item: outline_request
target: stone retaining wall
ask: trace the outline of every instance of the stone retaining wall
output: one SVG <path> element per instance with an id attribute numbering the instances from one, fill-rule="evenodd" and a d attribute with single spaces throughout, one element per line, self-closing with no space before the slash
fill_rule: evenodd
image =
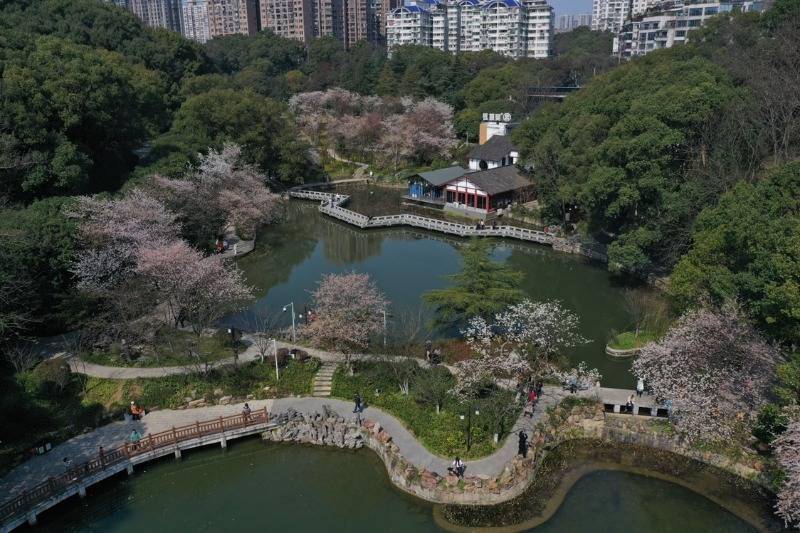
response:
<path id="1" fill-rule="evenodd" d="M 375 421 L 365 420 L 359 425 L 356 420 L 343 418 L 325 407 L 322 414 L 307 415 L 291 410 L 274 420 L 283 424 L 262 434 L 264 441 L 303 443 L 353 449 L 369 447 L 381 458 L 394 485 L 412 495 L 433 503 L 471 505 L 492 505 L 510 500 L 522 494 L 532 481 L 538 466 L 547 451 L 568 440 L 594 438 L 610 442 L 634 444 L 664 450 L 709 464 L 760 484 L 766 483 L 762 475 L 763 465 L 757 460 L 749 463 L 685 447 L 672 436 L 660 433 L 652 418 L 627 415 L 612 415 L 604 413 L 602 403 L 594 403 L 568 408 L 557 406 L 551 412 L 547 421 L 539 425 L 530 439 L 531 448 L 526 460 L 517 455 L 498 476 L 465 476 L 462 480 L 454 475 L 421 470 L 406 460 L 388 433 Z"/>
<path id="2" fill-rule="evenodd" d="M 388 433 L 375 421 L 363 420 L 360 427 L 354 419 L 347 419 L 324 407 L 322 414 L 305 414 L 290 410 L 274 419 L 281 425 L 262 434 L 263 440 L 273 442 L 290 442 L 330 446 L 347 449 L 370 448 L 382 459 L 392 482 L 399 488 L 417 497 L 433 503 L 466 504 L 491 504 L 509 500 L 521 494 L 531 481 L 534 471 L 532 459 L 517 457 L 507 465 L 498 477 L 466 475 L 462 480 L 451 474 L 444 475 L 424 469 L 420 470 L 405 459 Z"/>

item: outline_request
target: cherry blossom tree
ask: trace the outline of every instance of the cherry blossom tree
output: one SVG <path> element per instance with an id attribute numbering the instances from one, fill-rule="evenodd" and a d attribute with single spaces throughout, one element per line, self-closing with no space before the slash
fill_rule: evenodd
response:
<path id="1" fill-rule="evenodd" d="M 93 293 L 101 293 L 109 290 L 131 277 L 135 268 L 137 251 L 142 246 L 157 246 L 176 240 L 180 227 L 176 221 L 176 215 L 164 206 L 160 201 L 143 191 L 136 189 L 129 194 L 118 199 L 106 200 L 95 197 L 81 197 L 68 215 L 78 220 L 78 232 L 85 247 L 72 269 L 78 280 L 78 288 Z"/>
<path id="2" fill-rule="evenodd" d="M 785 520 L 786 526 L 800 528 L 800 418 L 790 423 L 787 429 L 773 444 L 776 458 L 785 476 L 778 491 L 776 509 L 778 515 Z"/>
<path id="3" fill-rule="evenodd" d="M 373 337 L 383 332 L 383 313 L 388 305 L 388 300 L 367 274 L 351 272 L 344 274 L 326 274 L 312 293 L 312 306 L 315 317 L 309 324 L 302 327 L 301 333 L 318 345 L 332 347 L 346 354 L 346 366 L 351 367 L 350 355 L 356 351 L 366 349 Z"/>
<path id="4" fill-rule="evenodd" d="M 227 144 L 220 153 L 211 148 L 207 154 L 199 156 L 199 164 L 182 179 L 172 179 L 159 176 L 154 177 L 153 183 L 157 192 L 173 210 L 180 214 L 184 224 L 184 233 L 196 244 L 207 243 L 228 226 L 234 226 L 242 236 L 252 236 L 258 225 L 272 220 L 279 214 L 276 208 L 280 198 L 266 187 L 263 176 L 252 166 L 242 160 L 240 146 Z"/>
<path id="5" fill-rule="evenodd" d="M 181 240 L 158 247 L 149 247 L 139 250 L 136 271 L 142 282 L 150 284 L 164 308 L 168 318 L 177 326 L 179 321 L 183 319 L 187 320 L 195 333 L 199 336 L 227 313 L 241 309 L 251 295 L 250 289 L 244 282 L 240 271 L 215 256 L 205 257 Z"/>
<path id="6" fill-rule="evenodd" d="M 721 309 L 701 309 L 688 312 L 679 318 L 660 341 L 647 344 L 633 364 L 633 374 L 643 379 L 657 397 L 671 402 L 671 415 L 676 429 L 691 440 L 718 440 L 732 438 L 737 422 L 744 422 L 753 417 L 767 397 L 776 366 L 781 360 L 780 350 L 767 342 L 747 320 L 737 306 L 728 303 Z"/>

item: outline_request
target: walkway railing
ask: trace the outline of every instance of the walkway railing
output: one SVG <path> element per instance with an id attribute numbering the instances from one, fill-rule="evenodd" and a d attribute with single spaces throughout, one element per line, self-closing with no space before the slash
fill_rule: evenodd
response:
<path id="1" fill-rule="evenodd" d="M 238 414 L 183 426 L 152 434 L 148 434 L 136 443 L 126 443 L 114 449 L 105 451 L 97 457 L 67 470 L 62 474 L 48 479 L 0 507 L 0 525 L 11 519 L 29 512 L 37 505 L 46 500 L 77 486 L 83 486 L 82 481 L 112 466 L 131 460 L 137 456 L 167 448 L 171 450 L 178 448 L 180 443 L 210 435 L 224 434 L 227 430 L 235 430 L 268 423 L 269 415 L 266 407 L 260 410 L 253 411 L 250 415 Z"/>
<path id="2" fill-rule="evenodd" d="M 370 217 L 347 209 L 343 207 L 350 198 L 346 195 L 319 191 L 305 190 L 295 190 L 288 192 L 290 196 L 295 198 L 320 201 L 319 211 L 334 218 L 362 228 L 370 228 L 400 226 L 410 226 L 432 231 L 455 235 L 463 237 L 476 236 L 491 236 L 509 238 L 549 245 L 565 240 L 541 231 L 511 226 L 486 227 L 479 229 L 472 225 L 462 224 L 405 213 L 393 215 Z"/>

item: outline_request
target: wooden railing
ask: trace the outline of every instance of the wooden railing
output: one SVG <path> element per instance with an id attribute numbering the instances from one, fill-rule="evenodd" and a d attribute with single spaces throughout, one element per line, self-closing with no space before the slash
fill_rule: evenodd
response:
<path id="1" fill-rule="evenodd" d="M 252 412 L 247 416 L 239 414 L 172 428 L 161 432 L 144 436 L 137 442 L 129 442 L 110 450 L 105 450 L 95 458 L 67 470 L 62 474 L 52 477 L 28 490 L 16 498 L 0 507 L 0 524 L 15 517 L 28 512 L 39 503 L 71 488 L 80 485 L 82 481 L 103 470 L 141 455 L 165 448 L 174 449 L 182 442 L 210 435 L 222 434 L 226 431 L 241 429 L 269 422 L 269 414 L 266 407 Z"/>

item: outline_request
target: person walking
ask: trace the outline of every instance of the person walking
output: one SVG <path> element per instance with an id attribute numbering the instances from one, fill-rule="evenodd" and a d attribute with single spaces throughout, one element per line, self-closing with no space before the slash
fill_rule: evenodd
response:
<path id="1" fill-rule="evenodd" d="M 359 413 L 363 412 L 362 399 L 360 395 L 360 393 L 356 393 L 354 397 L 354 408 L 353 413 Z"/>
<path id="2" fill-rule="evenodd" d="M 636 388 L 636 392 L 638 397 L 642 396 L 644 392 L 644 382 L 642 378 L 638 378 Z"/>
<path id="3" fill-rule="evenodd" d="M 528 445 L 528 437 L 524 430 L 520 430 L 519 434 L 518 445 L 518 454 L 525 458 L 527 457 Z"/>

